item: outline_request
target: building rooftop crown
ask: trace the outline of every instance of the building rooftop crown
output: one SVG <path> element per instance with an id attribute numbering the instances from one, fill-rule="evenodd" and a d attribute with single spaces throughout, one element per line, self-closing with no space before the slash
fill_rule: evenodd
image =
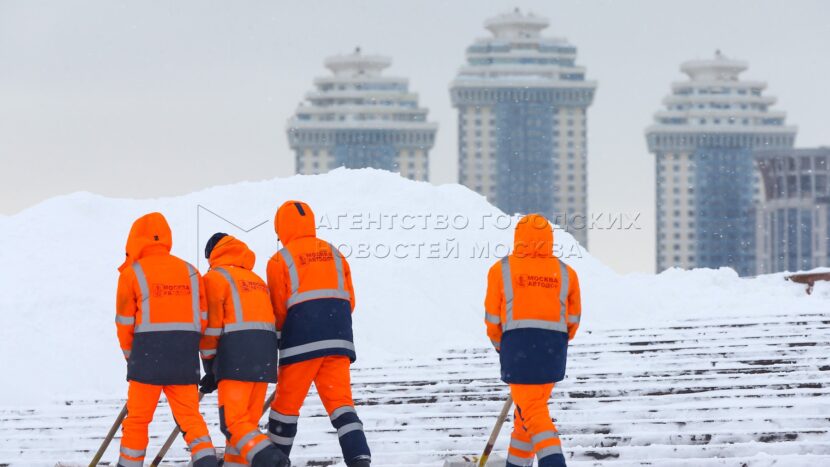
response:
<path id="1" fill-rule="evenodd" d="M 596 82 L 587 81 L 585 68 L 576 64 L 577 49 L 564 38 L 546 36 L 541 33 L 549 26 L 548 18 L 516 10 L 486 20 L 484 25 L 493 35 L 477 38 L 466 50 L 466 64 L 460 68 L 457 77 L 451 85 L 451 89 L 470 88 L 500 88 L 573 89 L 578 91 L 580 100 L 588 103 L 592 100 Z"/>
<path id="2" fill-rule="evenodd" d="M 682 63 L 680 68 L 682 72 L 688 75 L 692 81 L 737 81 L 739 78 L 739 74 L 748 69 L 748 63 L 744 61 L 736 60 L 728 58 L 719 50 L 717 50 L 713 59 L 696 60 L 692 60 Z"/>
<path id="3" fill-rule="evenodd" d="M 378 55 L 364 55 L 359 47 L 350 54 L 331 56 L 325 60 L 325 66 L 333 73 L 314 79 L 314 89 L 307 93 L 289 122 L 289 128 L 337 129 L 391 129 L 400 130 L 435 131 L 437 125 L 427 121 L 427 109 L 419 105 L 417 94 L 409 90 L 408 80 L 401 77 L 382 76 L 382 71 L 391 65 L 391 58 Z"/>
<path id="4" fill-rule="evenodd" d="M 543 17 L 537 16 L 532 13 L 523 14 L 517 7 L 514 11 L 496 16 L 485 21 L 485 26 L 496 38 L 508 38 L 539 37 L 542 30 L 546 29 L 549 25 L 549 21 Z"/>
<path id="5" fill-rule="evenodd" d="M 391 58 L 385 56 L 375 55 L 363 55 L 359 46 L 351 54 L 331 56 L 325 60 L 325 66 L 337 76 L 351 77 L 366 76 L 379 76 L 384 69 L 388 68 L 391 64 Z"/>
<path id="6" fill-rule="evenodd" d="M 713 58 L 692 60 L 682 63 L 680 68 L 690 79 L 672 83 L 671 92 L 663 101 L 664 107 L 655 114 L 654 123 L 645 132 L 650 135 L 649 144 L 654 148 L 653 144 L 692 144 L 695 139 L 691 137 L 676 139 L 656 139 L 657 135 L 665 134 L 678 135 L 703 135 L 701 140 L 714 141 L 714 135 L 753 135 L 753 138 L 746 138 L 746 145 L 784 147 L 791 145 L 798 128 L 786 124 L 786 112 L 772 109 L 777 99 L 764 93 L 766 82 L 740 79 L 739 75 L 749 68 L 747 62 L 730 58 L 717 50 Z"/>

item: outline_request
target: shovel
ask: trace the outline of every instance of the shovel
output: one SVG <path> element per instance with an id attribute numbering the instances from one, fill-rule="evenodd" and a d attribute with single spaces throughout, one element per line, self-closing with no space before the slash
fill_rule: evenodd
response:
<path id="1" fill-rule="evenodd" d="M 487 466 L 490 455 L 503 425 L 509 412 L 513 404 L 512 396 L 508 395 L 501 412 L 496 422 L 484 451 L 481 456 L 460 456 L 456 458 L 448 460 L 444 463 L 444 467 L 483 467 Z M 503 466 L 502 460 L 495 457 L 491 460 L 490 464 L 495 467 L 495 465 Z"/>

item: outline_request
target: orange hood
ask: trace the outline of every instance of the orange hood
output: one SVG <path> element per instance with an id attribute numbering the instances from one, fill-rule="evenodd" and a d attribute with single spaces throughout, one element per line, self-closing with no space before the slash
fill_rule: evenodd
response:
<path id="1" fill-rule="evenodd" d="M 143 257 L 150 253 L 156 252 L 163 253 L 169 253 L 172 247 L 172 234 L 169 226 L 165 218 L 161 213 L 155 212 L 144 215 L 136 220 L 132 226 L 126 244 L 126 258 L 124 262 L 118 269 L 121 271 Z"/>
<path id="2" fill-rule="evenodd" d="M 521 257 L 553 257 L 553 233 L 551 225 L 545 217 L 539 214 L 529 214 L 521 219 L 517 225 L 515 230 L 514 247 L 514 255 Z"/>
<path id="3" fill-rule="evenodd" d="M 209 263 L 211 267 L 230 266 L 237 266 L 249 270 L 253 269 L 255 262 L 255 255 L 244 242 L 229 235 L 222 238 L 213 249 L 210 254 Z"/>
<path id="4" fill-rule="evenodd" d="M 316 237 L 316 228 L 314 215 L 310 207 L 304 202 L 291 200 L 284 203 L 277 211 L 274 222 L 276 234 L 283 245 L 287 245 L 292 241 L 299 238 L 308 237 Z"/>

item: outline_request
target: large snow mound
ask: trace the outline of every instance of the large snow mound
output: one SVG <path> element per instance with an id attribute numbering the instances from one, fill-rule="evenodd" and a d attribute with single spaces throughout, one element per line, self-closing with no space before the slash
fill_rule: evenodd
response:
<path id="1" fill-rule="evenodd" d="M 276 208 L 287 199 L 301 199 L 311 205 L 320 224 L 319 235 L 342 248 L 352 267 L 357 300 L 354 322 L 359 362 L 436 352 L 443 349 L 487 346 L 482 311 L 487 269 L 511 244 L 516 219 L 504 215 L 479 195 L 459 185 L 438 186 L 409 181 L 388 172 L 339 170 L 320 176 L 300 176 L 218 187 L 178 197 L 142 200 L 112 199 L 83 192 L 55 198 L 13 216 L 1 217 L 0 282 L 0 357 L 9 383 L 0 386 L 1 405 L 123 394 L 125 365 L 118 348 L 113 320 L 117 267 L 123 260 L 125 239 L 133 220 L 146 212 L 161 211 L 173 228 L 173 253 L 207 270 L 201 251 L 212 232 L 223 231 L 245 240 L 258 255 L 256 270 L 262 275 L 267 260 L 279 247 L 271 222 Z M 808 313 L 827 307 L 830 288 L 818 286 L 811 297 L 804 294 L 804 287 L 784 281 L 781 274 L 742 280 L 731 270 L 668 271 L 658 275 L 618 275 L 583 250 L 568 233 L 555 231 L 556 249 L 578 272 L 583 293 L 583 330 L 650 325 L 675 318 L 767 315 L 781 312 Z"/>

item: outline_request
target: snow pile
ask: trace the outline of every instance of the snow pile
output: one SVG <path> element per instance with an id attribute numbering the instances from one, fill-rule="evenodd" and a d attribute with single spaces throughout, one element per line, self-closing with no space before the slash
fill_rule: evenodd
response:
<path id="1" fill-rule="evenodd" d="M 279 248 L 272 225 L 274 211 L 284 200 L 299 199 L 310 203 L 320 224 L 320 236 L 340 246 L 352 265 L 357 301 L 355 327 L 359 364 L 395 356 L 432 353 L 446 348 L 486 347 L 482 306 L 488 268 L 512 242 L 514 222 L 475 193 L 459 185 L 436 186 L 405 180 L 394 174 L 372 170 L 338 170 L 322 176 L 301 176 L 212 188 L 180 197 L 150 200 L 109 199 L 84 192 L 52 199 L 17 215 L 0 218 L 3 241 L 0 260 L 0 357 L 10 382 L 0 388 L 4 406 L 45 400 L 119 395 L 125 392 L 125 365 L 118 348 L 113 321 L 117 267 L 123 259 L 126 236 L 133 220 L 146 212 L 161 211 L 172 225 L 174 241 L 173 253 L 206 270 L 207 265 L 201 254 L 206 239 L 218 230 L 243 238 L 258 255 L 257 272 L 263 274 L 267 258 Z M 557 251 L 579 272 L 584 304 L 583 329 L 640 326 L 682 317 L 767 315 L 782 312 L 814 312 L 826 307 L 830 289 L 819 285 L 812 296 L 806 296 L 802 285 L 785 282 L 779 274 L 742 280 L 731 270 L 668 271 L 659 275 L 618 275 L 582 250 L 567 233 L 556 230 Z"/>

